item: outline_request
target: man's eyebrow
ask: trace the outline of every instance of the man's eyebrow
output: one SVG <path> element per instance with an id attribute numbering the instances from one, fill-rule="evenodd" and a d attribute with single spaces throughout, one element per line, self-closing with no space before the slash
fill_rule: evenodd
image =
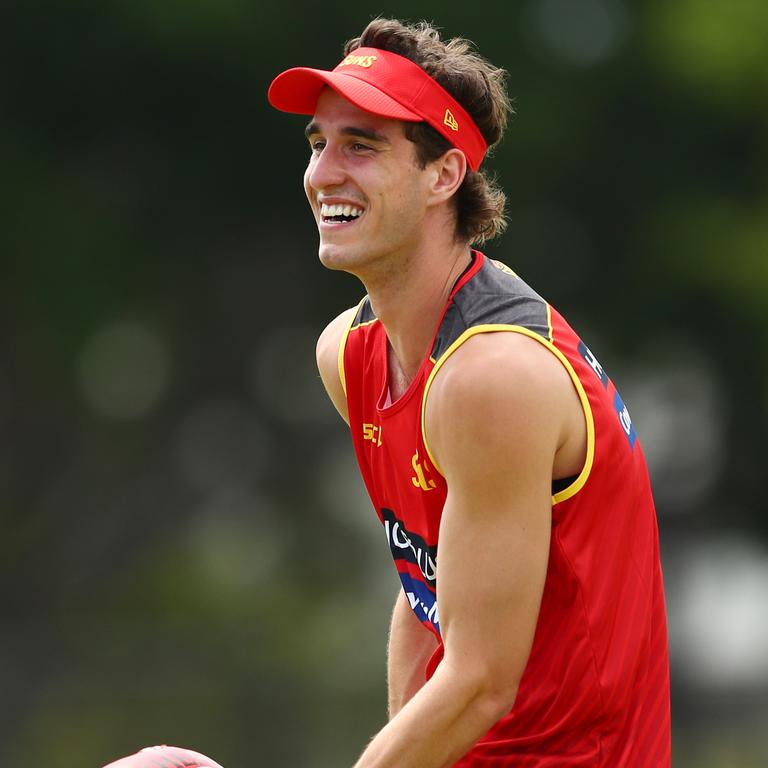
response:
<path id="1" fill-rule="evenodd" d="M 391 143 L 387 137 L 383 134 L 373 130 L 355 126 L 350 126 L 348 127 L 342 128 L 340 132 L 344 135 L 363 138 L 373 142 L 389 145 Z"/>
<path id="2" fill-rule="evenodd" d="M 377 143 L 389 145 L 391 143 L 385 135 L 373 130 L 364 128 L 357 126 L 349 126 L 341 129 L 340 133 L 347 136 L 363 138 Z M 320 124 L 313 120 L 305 127 L 305 136 L 308 138 L 322 132 Z"/>

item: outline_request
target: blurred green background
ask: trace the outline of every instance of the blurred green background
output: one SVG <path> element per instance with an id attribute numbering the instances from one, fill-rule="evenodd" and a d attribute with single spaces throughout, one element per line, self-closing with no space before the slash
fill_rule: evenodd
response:
<path id="1" fill-rule="evenodd" d="M 209 753 L 228 768 L 349 766 L 385 718 L 384 653 L 388 616 L 398 585 L 381 532 L 356 472 L 346 429 L 326 402 L 313 364 L 314 339 L 327 321 L 362 295 L 353 277 L 324 272 L 316 258 L 316 232 L 302 193 L 305 119 L 270 111 L 264 91 L 276 72 L 293 65 L 335 66 L 342 48 L 376 14 L 435 21 L 449 35 L 469 36 L 492 62 L 507 69 L 518 115 L 491 162 L 509 195 L 510 231 L 485 250 L 513 267 L 571 320 L 621 388 L 649 457 L 659 511 L 671 632 L 675 765 L 684 768 L 768 766 L 768 520 L 765 497 L 768 367 L 768 9 L 764 0 L 528 0 L 484 3 L 260 4 L 246 0 L 116 0 L 106 3 L 5 1 L 0 12 L 0 196 L 0 596 L 0 765 L 27 768 L 93 768 L 151 743 L 176 743 Z"/>

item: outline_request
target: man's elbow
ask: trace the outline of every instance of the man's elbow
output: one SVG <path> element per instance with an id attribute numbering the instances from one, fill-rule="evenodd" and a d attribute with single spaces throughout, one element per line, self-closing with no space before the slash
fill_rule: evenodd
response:
<path id="1" fill-rule="evenodd" d="M 478 681 L 475 702 L 476 706 L 486 714 L 486 718 L 494 724 L 512 710 L 517 696 L 518 686 L 497 677 L 490 676 Z"/>
<path id="2" fill-rule="evenodd" d="M 469 708 L 473 709 L 480 718 L 491 726 L 511 711 L 514 705 L 517 694 L 519 681 L 516 675 L 505 669 L 498 669 L 491 666 L 475 667 L 469 668 L 465 665 L 450 665 L 453 669 L 453 673 L 460 682 L 460 687 L 464 689 L 465 700 Z"/>

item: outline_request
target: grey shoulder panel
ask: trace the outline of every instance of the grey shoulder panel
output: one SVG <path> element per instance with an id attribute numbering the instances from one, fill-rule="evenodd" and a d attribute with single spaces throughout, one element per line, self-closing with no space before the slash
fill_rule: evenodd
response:
<path id="1" fill-rule="evenodd" d="M 371 306 L 369 297 L 367 295 L 361 303 L 351 325 L 352 329 L 360 325 L 371 322 L 377 318 Z"/>
<path id="2" fill-rule="evenodd" d="M 452 344 L 468 329 L 482 325 L 508 325 L 521 326 L 550 340 L 549 314 L 547 303 L 509 268 L 499 262 L 487 259 L 481 269 L 458 290 L 447 310 L 438 332 L 432 351 L 432 358 L 437 361 Z"/>

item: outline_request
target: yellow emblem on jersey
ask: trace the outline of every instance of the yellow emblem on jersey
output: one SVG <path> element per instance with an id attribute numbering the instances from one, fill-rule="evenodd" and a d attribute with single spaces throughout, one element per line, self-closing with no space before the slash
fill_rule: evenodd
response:
<path id="1" fill-rule="evenodd" d="M 382 445 L 382 427 L 371 423 L 363 423 L 362 427 L 363 429 L 363 439 L 371 442 L 378 447 Z"/>
<path id="2" fill-rule="evenodd" d="M 497 268 L 503 272 L 512 276 L 519 279 L 519 276 L 510 268 L 502 262 L 494 259 L 490 259 L 491 263 Z"/>
<path id="3" fill-rule="evenodd" d="M 416 476 L 411 477 L 412 484 L 416 487 L 426 492 L 436 488 L 436 482 L 432 479 L 427 479 L 425 475 L 425 468 L 428 474 L 432 471 L 427 461 L 423 459 L 423 466 L 419 459 L 418 448 L 412 459 L 412 466 Z"/>

